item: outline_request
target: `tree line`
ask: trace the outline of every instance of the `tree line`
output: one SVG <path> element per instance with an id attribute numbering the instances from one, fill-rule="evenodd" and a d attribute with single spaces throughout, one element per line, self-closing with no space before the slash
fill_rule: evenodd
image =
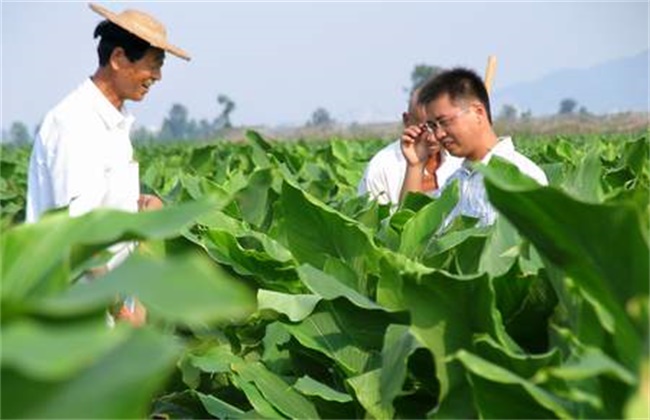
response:
<path id="1" fill-rule="evenodd" d="M 163 121 L 160 130 L 154 130 L 144 127 L 137 127 L 132 134 L 133 141 L 137 143 L 158 143 L 213 139 L 218 138 L 232 127 L 231 116 L 236 108 L 236 103 L 228 96 L 220 93 L 217 97 L 217 104 L 221 109 L 219 114 L 211 120 L 207 119 L 196 120 L 191 118 L 187 107 L 179 103 L 174 103 Z M 20 121 L 16 121 L 11 124 L 9 130 L 2 130 L 2 143 L 15 144 L 21 146 L 31 144 L 39 126 L 31 133 L 26 124 Z M 411 83 L 409 87 L 405 89 L 409 94 L 427 80 L 442 71 L 442 67 L 425 64 L 416 64 L 411 72 L 410 78 Z M 310 118 L 306 121 L 305 126 L 310 127 L 329 127 L 337 123 L 325 107 L 318 107 L 311 114 Z M 572 98 L 564 98 L 559 104 L 557 115 L 561 116 L 582 115 L 590 115 L 585 106 L 578 108 L 578 102 Z M 532 118 L 531 110 L 520 112 L 514 105 L 506 104 L 502 108 L 497 116 L 499 120 L 509 121 L 524 120 Z"/>

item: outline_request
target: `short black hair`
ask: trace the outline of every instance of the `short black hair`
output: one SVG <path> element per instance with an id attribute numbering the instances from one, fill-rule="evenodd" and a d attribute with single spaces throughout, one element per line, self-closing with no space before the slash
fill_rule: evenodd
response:
<path id="1" fill-rule="evenodd" d="M 148 49 L 151 48 L 151 44 L 106 19 L 97 25 L 94 32 L 93 38 L 101 37 L 97 48 L 99 64 L 102 67 L 107 64 L 114 49 L 118 47 L 123 48 L 128 59 L 132 62 L 137 61 L 143 57 Z"/>
<path id="2" fill-rule="evenodd" d="M 451 101 L 455 102 L 459 100 L 476 100 L 480 101 L 486 110 L 488 120 L 491 124 L 492 120 L 488 93 L 483 81 L 479 75 L 474 71 L 466 68 L 458 67 L 452 69 L 443 71 L 422 86 L 418 98 L 418 102 L 425 105 L 445 94 L 448 94 Z"/>

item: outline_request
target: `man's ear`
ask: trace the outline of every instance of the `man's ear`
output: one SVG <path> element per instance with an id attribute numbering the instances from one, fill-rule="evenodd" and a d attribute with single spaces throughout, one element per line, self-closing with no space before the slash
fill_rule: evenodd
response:
<path id="1" fill-rule="evenodd" d="M 127 63 L 128 59 L 124 50 L 122 47 L 115 47 L 112 52 L 110 56 L 109 62 L 113 70 L 117 70 L 124 67 Z"/>
<path id="2" fill-rule="evenodd" d="M 403 125 L 404 127 L 408 127 L 410 124 L 410 120 L 411 120 L 409 112 L 403 112 L 402 115 L 402 119 Z"/>
<path id="3" fill-rule="evenodd" d="M 488 121 L 487 113 L 485 108 L 481 102 L 476 101 L 471 104 L 471 107 L 474 108 L 474 111 L 478 118 L 479 118 L 479 122 L 484 121 Z"/>

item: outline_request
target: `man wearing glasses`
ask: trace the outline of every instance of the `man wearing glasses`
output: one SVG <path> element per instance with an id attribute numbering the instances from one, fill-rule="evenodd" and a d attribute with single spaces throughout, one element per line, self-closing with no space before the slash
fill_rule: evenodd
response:
<path id="1" fill-rule="evenodd" d="M 376 200 L 381 204 L 390 204 L 393 212 L 397 207 L 400 200 L 400 194 L 405 176 L 406 164 L 401 148 L 401 140 L 398 139 L 385 147 L 373 156 L 367 166 L 363 177 L 358 186 L 358 195 L 368 194 L 370 198 Z M 440 143 L 430 143 L 430 149 L 423 167 L 423 174 L 420 186 L 421 192 L 433 192 L 446 182 L 447 178 L 453 174 L 460 166 L 462 159 L 451 156 L 441 148 Z M 424 123 L 426 119 L 424 108 L 417 101 L 420 89 L 416 87 L 410 95 L 408 109 L 402 115 L 403 128 Z"/>
<path id="2" fill-rule="evenodd" d="M 460 198 L 458 203 L 445 222 L 445 226 L 458 215 L 463 215 L 478 218 L 480 227 L 491 224 L 495 221 L 497 213 L 488 201 L 482 174 L 472 168 L 474 163 L 479 162 L 486 164 L 495 155 L 507 160 L 519 168 L 521 172 L 535 180 L 542 185 L 548 185 L 546 175 L 535 163 L 515 150 L 512 140 L 508 137 L 499 138 L 493 130 L 488 93 L 482 80 L 475 72 L 461 68 L 455 68 L 441 73 L 422 87 L 419 94 L 418 101 L 426 113 L 426 122 L 405 128 L 401 137 L 402 151 L 407 163 L 401 197 L 412 191 L 422 191 L 421 187 L 424 169 L 432 144 L 440 143 L 451 155 L 463 158 L 463 163 L 447 180 L 440 190 L 455 180 L 459 181 Z"/>

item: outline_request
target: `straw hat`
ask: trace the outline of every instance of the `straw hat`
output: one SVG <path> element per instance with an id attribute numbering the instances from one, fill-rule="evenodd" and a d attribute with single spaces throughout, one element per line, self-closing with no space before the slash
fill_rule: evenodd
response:
<path id="1" fill-rule="evenodd" d="M 153 46 L 169 52 L 181 58 L 189 61 L 190 57 L 188 53 L 177 47 L 168 43 L 166 30 L 163 24 L 151 16 L 143 12 L 129 9 L 117 14 L 114 13 L 96 4 L 89 3 L 89 7 L 94 11 L 113 23 L 142 39 L 148 42 Z"/>

